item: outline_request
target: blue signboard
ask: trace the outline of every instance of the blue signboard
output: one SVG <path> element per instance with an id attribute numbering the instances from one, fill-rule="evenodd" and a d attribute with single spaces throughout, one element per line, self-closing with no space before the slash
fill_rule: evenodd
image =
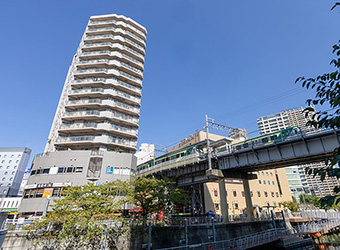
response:
<path id="1" fill-rule="evenodd" d="M 107 174 L 113 174 L 113 166 L 107 166 L 106 173 Z"/>

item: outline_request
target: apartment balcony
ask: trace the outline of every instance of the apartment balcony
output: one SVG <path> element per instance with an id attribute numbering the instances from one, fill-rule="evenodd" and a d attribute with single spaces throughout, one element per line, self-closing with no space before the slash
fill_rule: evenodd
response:
<path id="1" fill-rule="evenodd" d="M 106 68 L 110 67 L 115 67 L 126 72 L 127 73 L 138 78 L 143 78 L 143 73 L 141 70 L 134 67 L 126 63 L 122 62 L 118 60 L 98 59 L 100 60 L 92 60 L 80 61 L 76 63 L 78 71 L 77 69 L 76 73 L 80 70 L 83 70 L 92 69 L 88 67 L 93 67 L 93 68 L 97 67 Z"/>
<path id="2" fill-rule="evenodd" d="M 126 124 L 127 126 L 131 126 L 138 127 L 139 119 L 139 118 L 122 113 L 114 111 L 105 111 L 90 110 L 86 111 L 72 111 L 70 112 L 66 111 L 63 116 L 62 118 L 69 121 L 85 119 L 91 121 L 96 121 L 106 119 L 112 120 L 114 124 L 114 122 L 121 122 L 122 124 Z"/>
<path id="3" fill-rule="evenodd" d="M 111 78 L 115 76 L 116 78 L 137 86 L 142 87 L 142 81 L 141 79 L 124 72 L 115 69 L 95 68 L 89 68 L 91 69 L 78 70 L 74 72 L 74 76 L 79 78 L 80 77 L 87 77 L 91 76 L 97 78 Z"/>
<path id="4" fill-rule="evenodd" d="M 129 46 L 118 44 L 120 43 L 114 43 L 106 42 L 104 43 L 97 43 L 85 44 L 82 49 L 82 53 L 79 56 L 83 58 L 84 56 L 102 54 L 108 54 L 107 50 L 108 51 L 112 52 L 117 51 L 123 51 L 124 53 L 138 61 L 140 61 L 144 63 L 144 56 L 145 52 L 143 50 L 142 53 L 138 52 L 136 49 L 128 47 Z"/>
<path id="5" fill-rule="evenodd" d="M 125 30 L 121 29 L 123 28 L 105 27 L 101 27 L 103 28 L 88 28 L 86 31 L 86 33 L 87 37 L 96 36 L 115 35 L 120 35 L 124 37 L 125 38 L 127 38 L 137 44 L 143 47 L 144 48 L 146 47 L 145 40 L 129 31 Z"/>
<path id="6" fill-rule="evenodd" d="M 86 78 L 84 79 L 73 80 L 72 82 L 72 86 L 77 87 L 99 87 L 108 86 L 112 85 L 115 89 L 120 90 L 129 94 L 137 96 L 141 96 L 141 88 L 135 86 L 125 82 L 112 78 L 113 79 L 99 78 Z"/>
<path id="7" fill-rule="evenodd" d="M 74 76 L 79 77 L 86 77 L 90 76 L 99 78 L 102 77 L 106 77 L 109 71 L 105 68 L 92 68 L 88 69 L 77 70 L 74 72 Z"/>
<path id="8" fill-rule="evenodd" d="M 117 76 L 116 76 L 118 80 L 122 80 L 129 83 L 136 85 L 140 87 L 142 87 L 142 80 L 138 78 L 126 73 L 122 71 L 119 71 L 119 75 Z"/>
<path id="9" fill-rule="evenodd" d="M 74 134 L 85 133 L 95 133 L 93 132 L 99 133 L 100 131 L 104 131 L 108 133 L 125 137 L 133 138 L 137 139 L 138 137 L 138 131 L 139 130 L 114 124 L 106 123 L 92 123 L 87 122 L 83 123 L 74 123 L 70 124 L 62 123 L 58 131 L 61 133 L 65 133 L 69 134 L 76 133 Z"/>
<path id="10" fill-rule="evenodd" d="M 90 27 L 104 27 L 107 25 L 111 25 L 113 24 L 117 26 L 120 25 L 128 28 L 133 31 L 137 33 L 143 38 L 145 38 L 146 34 L 147 33 L 140 30 L 129 24 L 122 21 L 109 20 L 101 21 L 96 21 L 90 20 L 89 24 L 87 25 Z"/>
<path id="11" fill-rule="evenodd" d="M 134 150 L 136 150 L 137 146 L 137 143 L 135 139 L 128 139 L 112 136 L 104 135 L 100 135 L 98 136 L 59 136 L 56 141 L 55 144 L 57 146 L 65 147 L 84 146 L 106 145 L 119 146 L 119 147 L 128 148 Z"/>
<path id="12" fill-rule="evenodd" d="M 132 66 L 140 70 L 144 70 L 144 66 L 143 63 L 128 55 L 117 51 L 110 51 L 107 50 L 103 51 L 97 51 L 83 52 L 79 54 L 79 58 L 83 61 L 102 60 L 108 60 L 112 58 L 118 58 L 119 60 L 131 65 Z"/>
<path id="13" fill-rule="evenodd" d="M 138 116 L 139 116 L 139 108 L 117 101 L 111 100 L 91 99 L 87 99 L 89 100 L 72 100 L 67 102 L 65 106 L 67 108 L 74 108 L 78 109 L 83 108 L 92 108 L 100 106 L 105 107 L 110 107 L 111 109 L 126 113 L 131 115 Z"/>
<path id="14" fill-rule="evenodd" d="M 70 91 L 69 93 L 69 97 L 77 98 L 81 98 L 85 96 L 91 97 L 92 98 L 99 97 L 103 99 L 103 97 L 108 95 L 120 100 L 122 100 L 129 104 L 136 105 L 140 106 L 141 100 L 141 99 L 142 98 L 133 96 L 119 90 L 114 89 L 92 88 L 88 88 L 84 89 L 75 89 Z"/>

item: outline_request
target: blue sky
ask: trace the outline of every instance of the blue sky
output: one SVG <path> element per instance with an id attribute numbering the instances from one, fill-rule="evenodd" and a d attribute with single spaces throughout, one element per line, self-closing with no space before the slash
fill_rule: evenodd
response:
<path id="1" fill-rule="evenodd" d="M 330 12 L 333 1 L 310 0 L 222 1 L 180 0 L 126 0 L 122 1 L 112 0 L 77 0 L 39 1 L 16 0 L 0 2 L 1 15 L 0 64 L 1 83 L 0 102 L 1 117 L 0 130 L 0 146 L 25 146 L 33 149 L 33 154 L 43 152 L 67 72 L 90 16 L 94 15 L 116 13 L 130 17 L 148 29 L 139 138 L 139 142 L 155 143 L 166 146 L 173 144 L 204 126 L 204 115 L 215 118 L 217 122 L 231 126 L 245 128 L 250 132 L 257 131 L 256 119 L 261 116 L 304 105 L 305 100 L 313 96 L 313 92 L 305 90 L 293 83 L 298 76 L 314 76 L 332 69 L 329 63 L 332 58 L 332 46 L 340 39 L 339 30 L 340 17 L 339 8 Z"/>

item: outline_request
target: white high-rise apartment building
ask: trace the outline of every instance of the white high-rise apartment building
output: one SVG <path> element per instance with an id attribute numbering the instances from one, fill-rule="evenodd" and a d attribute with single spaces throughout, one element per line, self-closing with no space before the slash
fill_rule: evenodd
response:
<path id="1" fill-rule="evenodd" d="M 261 135 L 270 133 L 283 129 L 294 126 L 298 126 L 299 127 L 304 131 L 308 131 L 312 129 L 311 127 L 307 127 L 306 124 L 310 118 L 306 118 L 304 113 L 303 112 L 304 108 L 295 108 L 291 109 L 285 110 L 284 111 L 274 114 L 261 117 L 257 119 L 258 128 Z"/>
<path id="2" fill-rule="evenodd" d="M 112 15 L 91 16 L 85 31 L 68 72 L 62 93 L 46 145 L 44 153 L 36 156 L 33 162 L 29 179 L 23 195 L 23 200 L 18 213 L 25 214 L 41 214 L 45 206 L 45 200 L 49 197 L 53 198 L 60 196 L 62 189 L 68 185 L 81 185 L 91 182 L 98 184 L 119 179 L 124 180 L 129 179 L 136 167 L 136 158 L 134 154 L 137 148 L 137 143 L 140 111 L 145 49 L 146 45 L 146 29 L 131 19 L 120 15 L 110 14 Z"/>
<path id="3" fill-rule="evenodd" d="M 90 150 L 97 149 L 117 150 L 125 152 L 135 152 L 137 148 L 138 129 L 141 99 L 141 94 L 144 65 L 144 60 L 146 41 L 146 29 L 128 17 L 117 15 L 104 15 L 91 17 L 69 70 L 55 116 L 46 147 L 45 152 L 64 150 Z"/>
<path id="4" fill-rule="evenodd" d="M 312 168 L 325 166 L 323 162 L 319 163 L 315 163 L 303 165 L 287 167 L 285 169 L 289 186 L 292 194 L 298 199 L 299 195 L 305 193 L 309 193 L 321 196 L 333 194 L 333 190 L 334 186 L 339 185 L 339 181 L 335 177 L 331 178 L 327 177 L 322 183 L 319 176 L 313 177 L 305 174 L 305 168 L 310 167 Z M 312 118 L 310 117 L 306 118 L 303 112 L 304 108 L 293 108 L 271 115 L 260 117 L 257 121 L 259 130 L 261 135 L 266 134 L 290 127 L 294 126 L 298 126 L 305 132 L 307 132 L 314 129 L 314 128 L 306 126 L 307 121 Z"/>
<path id="5" fill-rule="evenodd" d="M 19 191 L 22 180 L 30 157 L 31 149 L 24 147 L 0 147 L 0 197 L 13 197 L 17 196 Z"/>

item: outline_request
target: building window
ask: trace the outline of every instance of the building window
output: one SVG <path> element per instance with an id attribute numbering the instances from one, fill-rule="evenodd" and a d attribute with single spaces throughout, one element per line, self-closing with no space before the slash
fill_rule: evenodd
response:
<path id="1" fill-rule="evenodd" d="M 242 192 L 242 196 L 243 198 L 245 194 L 243 190 Z"/>
<path id="2" fill-rule="evenodd" d="M 20 160 L 16 160 L 16 163 L 20 162 L 18 161 Z"/>
<path id="3" fill-rule="evenodd" d="M 266 184 L 266 181 L 264 179 L 263 183 Z"/>
<path id="4" fill-rule="evenodd" d="M 234 207 L 235 209 L 239 209 L 238 204 L 239 203 L 234 203 Z"/>
<path id="5" fill-rule="evenodd" d="M 258 198 L 259 197 L 261 197 L 261 195 L 260 191 L 257 191 Z"/>
<path id="6" fill-rule="evenodd" d="M 76 172 L 77 173 L 81 173 L 83 171 L 83 167 L 76 167 L 75 173 Z"/>
<path id="7" fill-rule="evenodd" d="M 267 171 L 266 173 L 267 177 L 269 175 Z"/>
<path id="8" fill-rule="evenodd" d="M 272 183 L 274 185 L 275 185 L 273 180 Z"/>
<path id="9" fill-rule="evenodd" d="M 277 192 L 276 191 L 276 196 L 279 197 L 279 193 Z"/>
<path id="10" fill-rule="evenodd" d="M 236 197 L 237 196 L 237 192 L 235 191 L 233 191 L 233 196 Z"/>
<path id="11" fill-rule="evenodd" d="M 4 175 L 7 175 L 8 174 L 7 170 L 5 173 L 4 171 Z"/>
<path id="12" fill-rule="evenodd" d="M 274 197 L 274 192 L 271 192 L 272 197 Z"/>
<path id="13" fill-rule="evenodd" d="M 268 197 L 268 193 L 265 191 L 264 193 L 265 197 Z"/>
<path id="14" fill-rule="evenodd" d="M 270 185 L 270 181 L 268 181 L 268 185 Z"/>
<path id="15" fill-rule="evenodd" d="M 259 180 L 259 184 L 261 184 L 261 180 Z"/>

